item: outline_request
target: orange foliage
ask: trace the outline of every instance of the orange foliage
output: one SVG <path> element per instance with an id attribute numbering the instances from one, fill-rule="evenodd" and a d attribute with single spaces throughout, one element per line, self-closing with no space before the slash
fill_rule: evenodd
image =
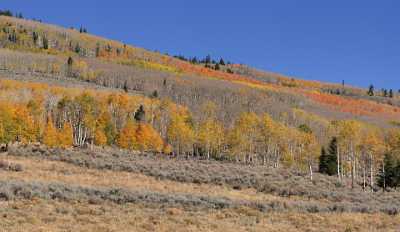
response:
<path id="1" fill-rule="evenodd" d="M 321 93 L 314 91 L 299 91 L 304 95 L 315 101 L 323 104 L 337 110 L 348 113 L 361 116 L 379 116 L 387 118 L 398 118 L 400 115 L 400 108 L 384 104 L 380 104 L 375 102 L 361 99 L 355 99 Z"/>
<path id="2" fill-rule="evenodd" d="M 136 135 L 136 140 L 139 146 L 140 151 L 141 150 L 148 150 L 160 152 L 162 150 L 163 146 L 163 141 L 160 136 L 153 128 L 151 125 L 144 123 L 140 123 L 137 128 Z"/>
<path id="3" fill-rule="evenodd" d="M 130 120 L 126 123 L 126 124 L 124 128 L 122 128 L 117 140 L 117 145 L 122 148 L 127 149 L 133 150 L 136 149 L 137 145 L 136 136 L 136 127 L 135 123 Z"/>
<path id="4" fill-rule="evenodd" d="M 152 151 L 161 152 L 163 148 L 164 143 L 159 134 L 155 131 L 151 125 L 145 123 L 141 123 L 137 124 L 129 120 L 121 131 L 117 140 L 117 144 L 122 148 L 132 150 L 148 151 Z"/>

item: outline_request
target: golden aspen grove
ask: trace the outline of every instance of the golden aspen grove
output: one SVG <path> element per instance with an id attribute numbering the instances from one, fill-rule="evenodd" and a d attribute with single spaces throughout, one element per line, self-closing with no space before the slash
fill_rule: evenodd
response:
<path id="1" fill-rule="evenodd" d="M 163 54 L 89 34 L 86 29 L 63 28 L 0 11 L 0 231 L 106 231 L 398 231 L 400 224 L 400 93 L 385 93 L 346 85 L 304 80 L 269 72 L 207 56 L 203 59 Z"/>

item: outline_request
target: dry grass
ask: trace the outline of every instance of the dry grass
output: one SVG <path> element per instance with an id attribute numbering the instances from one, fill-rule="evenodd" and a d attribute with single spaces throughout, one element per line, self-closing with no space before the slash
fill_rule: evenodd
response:
<path id="1" fill-rule="evenodd" d="M 208 184 L 201 184 L 183 183 L 166 180 L 158 180 L 155 178 L 136 173 L 117 171 L 89 169 L 57 161 L 51 161 L 34 158 L 14 157 L 7 157 L 7 162 L 20 165 L 25 168 L 23 172 L 5 172 L 0 171 L 0 181 L 12 180 L 30 182 L 54 182 L 85 187 L 123 188 L 128 190 L 141 191 L 150 191 L 164 193 L 173 193 L 197 195 L 205 195 L 215 197 L 224 197 L 233 200 L 261 201 L 284 200 L 284 198 L 268 194 L 262 194 L 251 188 L 242 190 L 234 190 L 226 186 L 219 186 Z M 296 197 L 293 199 L 301 199 Z"/>
<path id="2" fill-rule="evenodd" d="M 290 196 L 284 197 L 260 192 L 252 188 L 237 190 L 228 185 L 217 185 L 213 183 L 194 183 L 174 181 L 145 175 L 138 172 L 131 172 L 103 169 L 91 169 L 60 161 L 54 161 L 32 156 L 4 156 L 0 158 L 9 165 L 20 165 L 23 170 L 16 172 L 8 169 L 0 170 L 0 180 L 2 184 L 15 184 L 22 194 L 15 193 L 16 197 L 0 202 L 0 231 L 111 231 L 255 231 L 398 231 L 400 227 L 400 215 L 393 216 L 382 213 L 365 213 L 311 212 L 301 209 L 309 204 L 324 207 L 332 203 L 328 200 L 307 199 L 303 196 Z M 106 188 L 124 189 L 128 192 L 108 195 Z M 265 204 L 270 206 L 266 212 L 255 207 L 258 204 Z M 54 200 L 51 193 L 47 194 L 48 189 L 55 189 L 59 197 Z M 211 207 L 215 203 L 223 203 L 226 207 L 217 208 Z M 32 193 L 26 198 L 22 197 L 26 191 Z M 89 201 L 101 195 L 100 200 Z"/>
<path id="3" fill-rule="evenodd" d="M 130 204 L 120 205 L 109 203 L 98 205 L 91 205 L 84 203 L 68 203 L 56 201 L 36 200 L 34 201 L 2 202 L 0 209 L 0 231 L 7 231 L 11 232 L 22 231 L 95 231 L 99 232 L 112 231 L 222 231 L 288 231 L 330 231 L 334 232 L 345 231 L 398 231 L 400 224 L 400 216 L 394 217 L 382 214 L 317 214 L 281 213 L 274 213 L 264 214 L 247 208 L 215 211 L 202 211 L 196 212 L 188 211 L 178 208 L 166 208 L 162 209 L 139 204 Z"/>
<path id="4" fill-rule="evenodd" d="M 101 172 L 111 171 L 109 175 L 115 172 L 128 172 L 132 174 L 138 174 L 153 178 L 153 180 L 170 181 L 166 186 L 175 186 L 169 183 L 189 184 L 193 190 L 188 193 L 194 195 L 202 189 L 198 186 L 204 186 L 203 190 L 209 195 L 217 187 L 229 192 L 229 194 L 216 194 L 231 197 L 240 192 L 239 196 L 235 198 L 249 199 L 246 191 L 253 191 L 261 202 L 272 200 L 273 208 L 289 208 L 302 209 L 306 212 L 356 212 L 369 213 L 382 212 L 390 214 L 398 214 L 400 210 L 400 203 L 399 192 L 384 193 L 378 192 L 374 193 L 362 191 L 360 187 L 353 190 L 338 182 L 337 178 L 316 174 L 313 181 L 309 180 L 308 176 L 291 170 L 268 168 L 264 166 L 250 166 L 226 162 L 178 159 L 169 159 L 164 156 L 148 155 L 135 155 L 118 150 L 106 149 L 84 150 L 80 149 L 70 150 L 55 150 L 40 148 L 16 146 L 11 146 L 8 155 L 15 157 L 25 157 L 30 158 L 35 157 L 41 160 L 61 161 L 81 168 L 97 170 Z M 271 194 L 280 198 L 276 200 L 270 198 Z M 183 185 L 176 188 L 181 191 Z M 154 183 L 148 185 L 154 187 Z M 239 190 L 238 193 L 232 190 Z M 267 199 L 263 196 L 267 194 Z M 127 177 L 131 179 L 136 177 Z M 109 184 L 113 184 L 112 180 Z"/>

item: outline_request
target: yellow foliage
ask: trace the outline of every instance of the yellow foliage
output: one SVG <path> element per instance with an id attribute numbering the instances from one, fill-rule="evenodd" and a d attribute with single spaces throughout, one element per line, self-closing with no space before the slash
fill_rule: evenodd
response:
<path id="1" fill-rule="evenodd" d="M 28 142 L 32 142 L 36 141 L 39 132 L 38 129 L 40 128 L 35 127 L 34 119 L 33 118 L 30 114 L 28 110 L 25 106 L 16 106 L 14 109 L 14 119 L 16 130 L 16 135 L 19 141 L 26 143 Z"/>
<path id="2" fill-rule="evenodd" d="M 214 120 L 210 118 L 200 124 L 198 131 L 197 138 L 197 140 L 199 143 L 205 150 L 208 154 L 209 155 L 211 151 L 216 151 L 222 146 L 224 135 L 224 130 L 222 125 L 215 120 Z"/>
<path id="3" fill-rule="evenodd" d="M 63 128 L 58 132 L 59 136 L 58 135 L 59 141 L 59 146 L 62 147 L 67 148 L 72 146 L 73 144 L 73 131 L 71 125 L 68 123 L 64 123 Z"/>
<path id="4" fill-rule="evenodd" d="M 94 141 L 95 145 L 102 146 L 106 145 L 107 143 L 107 138 L 105 134 L 103 129 L 101 128 L 97 128 L 94 133 Z"/>
<path id="5" fill-rule="evenodd" d="M 59 135 L 56 129 L 50 119 L 49 119 L 46 125 L 45 129 L 43 133 L 43 137 L 42 142 L 49 147 L 58 147 L 59 145 L 59 139 L 58 137 Z"/>
<path id="6" fill-rule="evenodd" d="M 256 144 L 260 134 L 259 128 L 260 120 L 258 116 L 254 113 L 242 113 L 236 121 L 234 127 L 231 131 L 229 135 L 229 143 L 231 148 L 231 152 L 239 155 L 248 154 L 252 154 L 255 152 Z"/>
<path id="7" fill-rule="evenodd" d="M 194 132 L 192 127 L 193 126 L 189 124 L 189 119 L 188 115 L 182 113 L 182 112 L 179 114 L 175 112 L 173 112 L 171 116 L 171 119 L 167 129 L 167 132 L 168 142 L 172 144 L 175 148 L 178 154 L 179 155 L 191 150 L 193 142 L 194 142 Z"/>

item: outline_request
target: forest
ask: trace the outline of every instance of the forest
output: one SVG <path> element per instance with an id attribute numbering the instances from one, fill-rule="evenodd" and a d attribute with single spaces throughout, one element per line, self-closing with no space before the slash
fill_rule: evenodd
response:
<path id="1" fill-rule="evenodd" d="M 359 183 L 364 190 L 371 189 L 375 191 L 377 186 L 385 188 L 399 186 L 398 171 L 400 167 L 397 154 L 400 148 L 400 129 L 393 129 L 383 132 L 378 128 L 353 120 L 336 120 L 328 122 L 325 134 L 331 139 L 326 150 L 319 142 L 313 130 L 305 123 L 295 127 L 274 120 L 266 113 L 259 115 L 253 112 L 242 112 L 234 121 L 231 127 L 225 127 L 215 114 L 220 110 L 212 101 L 201 106 L 201 116 L 195 119 L 187 108 L 176 104 L 170 100 L 157 97 L 130 96 L 123 91 L 115 92 L 50 86 L 46 84 L 27 83 L 8 80 L 0 80 L 1 95 L 0 120 L 0 143 L 42 143 L 50 147 L 77 147 L 110 146 L 134 151 L 162 153 L 168 156 L 198 157 L 205 159 L 227 160 L 248 165 L 263 165 L 273 168 L 285 168 L 308 172 L 311 180 L 315 171 L 335 176 L 339 179 L 350 179 L 352 187 Z M 306 112 L 296 110 L 292 118 L 306 117 Z"/>

